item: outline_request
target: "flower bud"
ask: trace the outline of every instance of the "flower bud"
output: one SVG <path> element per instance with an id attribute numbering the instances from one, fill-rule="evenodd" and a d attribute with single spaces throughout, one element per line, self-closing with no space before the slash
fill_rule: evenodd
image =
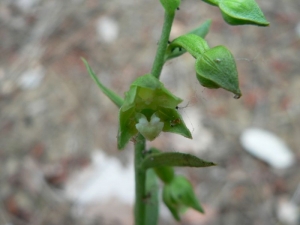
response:
<path id="1" fill-rule="evenodd" d="M 160 0 L 161 3 L 165 10 L 165 11 L 173 13 L 171 12 L 174 12 L 180 5 L 180 0 Z"/>
<path id="2" fill-rule="evenodd" d="M 184 212 L 189 207 L 194 209 L 202 213 L 204 213 L 204 211 L 198 201 L 194 193 L 192 185 L 190 183 L 185 177 L 181 176 L 177 176 L 169 183 L 165 184 L 164 188 L 163 189 L 163 200 L 164 202 L 171 212 L 174 218 L 179 221 L 180 219 L 180 214 Z"/>

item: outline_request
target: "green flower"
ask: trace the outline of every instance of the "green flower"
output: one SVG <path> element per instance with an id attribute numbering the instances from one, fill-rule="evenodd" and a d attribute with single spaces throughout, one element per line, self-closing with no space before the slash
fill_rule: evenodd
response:
<path id="1" fill-rule="evenodd" d="M 129 91 L 125 93 L 125 98 L 124 103 L 120 109 L 119 114 L 118 148 L 120 149 L 124 148 L 131 138 L 139 132 L 148 140 L 152 141 L 162 132 L 170 132 L 179 134 L 191 139 L 191 134 L 180 115 L 175 108 L 182 100 L 169 92 L 159 80 L 150 74 L 147 74 L 138 78 L 132 83 Z"/>

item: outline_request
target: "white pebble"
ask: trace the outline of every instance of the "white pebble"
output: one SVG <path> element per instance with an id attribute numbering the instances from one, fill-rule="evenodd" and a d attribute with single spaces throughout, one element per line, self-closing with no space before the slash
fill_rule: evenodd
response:
<path id="1" fill-rule="evenodd" d="M 22 74 L 18 82 L 19 86 L 24 90 L 28 90 L 36 88 L 40 85 L 44 77 L 44 69 L 39 66 L 35 67 L 35 68 L 28 70 Z"/>
<path id="2" fill-rule="evenodd" d="M 241 134 L 240 141 L 245 150 L 254 156 L 267 163 L 273 167 L 278 169 L 282 169 L 287 168 L 293 165 L 295 158 L 291 151 L 281 139 L 272 133 L 268 131 L 257 128 L 248 128 Z"/>
<path id="3" fill-rule="evenodd" d="M 96 28 L 99 40 L 107 43 L 111 43 L 115 41 L 117 39 L 119 32 L 119 27 L 117 22 L 113 19 L 109 17 L 103 17 L 99 18 L 96 24 Z"/>
<path id="4" fill-rule="evenodd" d="M 284 224 L 289 225 L 297 225 L 298 223 L 299 213 L 299 209 L 297 205 L 290 201 L 288 201 L 285 199 L 280 199 L 277 209 L 277 214 L 279 221 L 280 221 Z"/>

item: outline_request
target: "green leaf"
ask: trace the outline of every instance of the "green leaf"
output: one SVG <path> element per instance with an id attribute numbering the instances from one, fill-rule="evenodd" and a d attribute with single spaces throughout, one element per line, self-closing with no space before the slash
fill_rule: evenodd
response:
<path id="1" fill-rule="evenodd" d="M 160 0 L 161 3 L 165 10 L 166 11 L 170 13 L 173 13 L 180 5 L 180 0 Z"/>
<path id="2" fill-rule="evenodd" d="M 269 22 L 265 19 L 265 17 L 263 13 L 258 5 L 255 0 L 203 0 L 203 1 L 215 6 L 218 6 L 221 11 L 223 17 L 226 22 L 231 25 L 244 25 L 248 24 L 262 26 L 268 26 Z"/>
<path id="3" fill-rule="evenodd" d="M 200 57 L 196 60 L 195 67 L 197 75 L 197 78 L 202 85 L 209 88 L 216 88 L 220 87 L 231 92 L 235 94 L 235 98 L 239 98 L 242 94 L 239 88 L 238 76 L 235 61 L 230 51 L 226 47 L 222 46 L 217 46 L 207 51 Z"/>
<path id="4" fill-rule="evenodd" d="M 164 185 L 163 192 L 163 200 L 164 202 L 171 212 L 174 218 L 179 221 L 180 219 L 180 214 L 190 207 L 202 213 L 204 213 L 204 211 L 197 199 L 196 195 L 194 193 L 192 185 L 190 183 L 185 177 L 181 176 L 176 176 L 172 181 L 172 182 Z"/>
<path id="5" fill-rule="evenodd" d="M 175 167 L 173 166 L 184 167 L 204 167 L 215 166 L 216 164 L 212 162 L 205 161 L 193 155 L 177 152 L 163 152 L 161 153 L 154 153 L 150 155 L 146 156 L 141 165 L 143 169 L 153 168 L 163 166 L 168 166 Z"/>
<path id="6" fill-rule="evenodd" d="M 190 34 L 194 34 L 198 36 L 203 38 L 204 39 L 208 32 L 211 25 L 211 20 L 207 20 L 197 28 L 189 32 Z M 185 49 L 181 49 L 178 47 L 174 48 L 176 49 L 172 49 L 172 51 L 166 51 L 165 57 L 164 61 L 165 59 L 165 63 L 166 61 L 176 57 L 178 57 L 185 53 L 186 53 L 186 51 Z"/>
<path id="7" fill-rule="evenodd" d="M 173 179 L 175 174 L 174 171 L 173 167 L 167 166 L 160 166 L 158 167 L 154 167 L 154 170 L 157 176 L 165 183 L 170 183 Z M 147 152 L 148 154 L 146 155 L 158 154 L 156 153 L 161 153 L 161 151 L 155 148 L 150 148 Z"/>
<path id="8" fill-rule="evenodd" d="M 120 108 L 123 104 L 124 100 L 118 95 L 114 92 L 103 85 L 93 71 L 86 60 L 83 58 L 81 58 L 85 65 L 89 74 L 94 81 L 105 95 Z"/>
<path id="9" fill-rule="evenodd" d="M 221 0 L 201 0 L 211 5 L 218 6 L 218 5 Z"/>
<path id="10" fill-rule="evenodd" d="M 224 20 L 228 23 L 232 25 L 238 25 L 251 24 L 261 26 L 267 26 L 270 24 L 269 23 L 265 18 L 263 13 L 255 1 L 256 0 L 221 0 L 219 4 L 219 7 L 222 13 Z"/>
<path id="11" fill-rule="evenodd" d="M 179 51 L 181 51 L 184 49 L 188 52 L 195 58 L 197 58 L 206 51 L 209 50 L 209 47 L 207 43 L 203 38 L 191 33 L 192 34 L 186 34 L 179 37 L 173 40 L 169 45 L 166 51 L 166 56 L 171 55 L 174 50 L 179 47 L 180 48 Z"/>
<path id="12" fill-rule="evenodd" d="M 145 225 L 156 225 L 158 220 L 159 208 L 158 192 L 159 190 L 157 179 L 155 174 L 153 170 L 152 169 L 148 169 L 150 170 L 147 170 L 146 179 L 146 189 L 147 199 L 145 199 L 146 203 L 146 210 L 145 221 Z"/>
<path id="13" fill-rule="evenodd" d="M 210 18 L 209 20 L 207 20 L 197 28 L 189 32 L 190 34 L 194 34 L 198 36 L 203 38 L 204 39 L 208 33 L 211 25 L 211 21 L 212 22 Z"/>

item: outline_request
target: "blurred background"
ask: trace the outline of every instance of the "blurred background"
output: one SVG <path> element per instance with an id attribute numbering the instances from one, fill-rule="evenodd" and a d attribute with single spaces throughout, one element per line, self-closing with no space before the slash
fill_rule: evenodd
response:
<path id="1" fill-rule="evenodd" d="M 118 110 L 101 92 L 88 75 L 80 57 L 86 58 L 103 83 L 122 96 L 134 79 L 150 71 L 159 38 L 163 20 L 163 10 L 158 1 L 116 0 L 0 0 L 0 203 L 0 225 L 39 225 L 77 224 L 126 225 L 133 224 L 133 211 L 134 187 L 132 142 L 122 151 L 118 151 L 116 141 L 118 121 Z M 160 79 L 174 94 L 185 100 L 179 108 L 195 139 L 189 141 L 174 134 L 164 134 L 147 146 L 154 146 L 165 151 L 180 151 L 194 154 L 201 158 L 218 163 L 217 167 L 204 169 L 182 168 L 176 170 L 178 174 L 185 174 L 191 181 L 207 214 L 202 215 L 190 209 L 183 217 L 180 223 L 174 221 L 165 207 L 161 205 L 160 224 L 211 225 L 268 225 L 272 224 L 299 225 L 300 182 L 300 64 L 300 2 L 296 0 L 257 1 L 271 25 L 266 28 L 251 26 L 229 26 L 224 22 L 218 9 L 199 0 L 183 0 L 180 9 L 177 13 L 171 35 L 172 39 L 193 29 L 208 19 L 212 18 L 212 25 L 207 40 L 210 46 L 225 45 L 230 49 L 236 59 L 243 96 L 237 101 L 232 94 L 221 90 L 208 90 L 199 85 L 194 72 L 194 59 L 187 54 L 167 62 Z M 241 137 L 251 126 L 267 131 L 283 143 L 278 153 L 264 141 L 264 135 L 249 140 L 270 151 L 264 156 L 253 156 L 247 141 L 240 141 Z M 287 153 L 289 160 L 284 166 L 278 165 Z M 271 163 L 267 160 L 274 156 L 277 163 Z"/>

